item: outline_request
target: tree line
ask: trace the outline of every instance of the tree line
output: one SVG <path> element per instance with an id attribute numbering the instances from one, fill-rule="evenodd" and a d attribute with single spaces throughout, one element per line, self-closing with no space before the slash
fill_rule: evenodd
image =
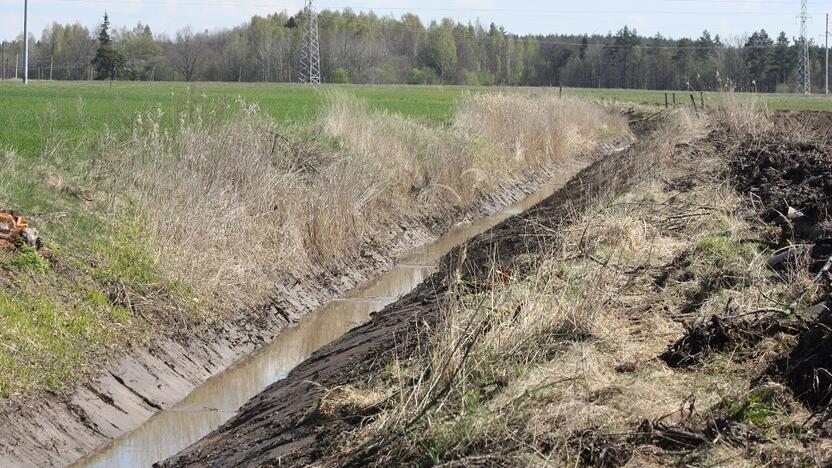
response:
<path id="1" fill-rule="evenodd" d="M 492 23 L 487 27 L 477 23 L 462 24 L 446 19 L 425 25 L 418 16 L 409 13 L 397 18 L 347 10 L 322 10 L 319 20 L 322 77 L 326 82 L 549 86 L 698 90 L 711 90 L 729 87 L 743 91 L 787 91 L 792 90 L 800 41 L 781 33 L 774 38 L 764 30 L 726 40 L 705 31 L 697 38 L 644 37 L 628 26 L 605 35 L 515 35 Z M 150 26 L 140 23 L 131 28 L 110 29 L 108 16 L 94 31 L 79 24 L 52 24 L 42 32 L 40 39 L 30 36 L 30 77 L 38 79 L 73 80 L 89 79 L 278 82 L 295 81 L 302 33 L 303 12 L 294 17 L 284 12 L 252 17 L 250 21 L 230 29 L 200 32 L 186 26 L 172 37 L 154 34 Z M 21 39 L 2 42 L 2 78 L 22 77 Z M 810 42 L 813 82 L 820 84 L 823 74 L 823 49 Z"/>

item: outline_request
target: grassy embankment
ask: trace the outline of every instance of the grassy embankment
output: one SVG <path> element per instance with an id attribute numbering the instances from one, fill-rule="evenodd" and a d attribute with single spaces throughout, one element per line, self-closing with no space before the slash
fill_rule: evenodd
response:
<path id="1" fill-rule="evenodd" d="M 1 135 L 4 163 L 0 169 L 0 196 L 6 207 L 22 211 L 45 238 L 56 259 L 48 261 L 27 250 L 0 255 L 0 397 L 22 397 L 46 389 L 60 391 L 127 346 L 144 343 L 157 333 L 184 332 L 248 304 L 257 303 L 281 273 L 299 274 L 343 260 L 385 223 L 418 213 L 438 216 L 450 208 L 466 209 L 497 183 L 518 179 L 529 167 L 553 164 L 595 144 L 598 139 L 623 132 L 626 123 L 599 107 L 573 99 L 559 100 L 545 93 L 534 97 L 474 96 L 458 102 L 444 89 L 358 88 L 326 97 L 307 88 L 205 85 L 186 93 L 184 87 L 158 84 L 145 87 L 117 84 L 114 88 L 86 85 L 34 86 L 14 95 L 4 112 L 18 110 L 29 118 Z M 240 94 L 252 93 L 252 101 L 234 102 L 219 95 Z M 159 93 L 148 99 L 148 89 Z"/>
<path id="2" fill-rule="evenodd" d="M 737 209 L 746 203 L 725 178 L 730 172 L 724 156 L 759 141 L 802 142 L 815 137 L 798 126 L 774 126 L 767 115 L 740 106 L 714 116 L 713 126 L 684 114 L 676 114 L 656 136 L 652 154 L 645 154 L 645 180 L 623 195 L 602 199 L 560 231 L 541 236 L 543 251 L 495 274 L 489 288 L 457 282 L 451 307 L 416 354 L 404 354 L 364 385 L 332 388 L 319 406 L 332 414 L 372 414 L 325 448 L 322 458 L 337 464 L 371 450 L 375 464 L 465 465 L 640 466 L 692 465 L 701 466 L 817 466 L 829 462 L 829 440 L 818 436 L 809 421 L 822 422 L 823 409 L 816 410 L 776 379 L 759 379 L 779 356 L 788 355 L 804 320 L 812 320 L 805 308 L 823 299 L 823 289 L 803 267 L 776 273 L 765 267 L 777 235 L 748 210 Z M 711 128 L 729 129 L 726 146 L 703 138 Z M 821 382 L 829 382 L 824 369 L 816 369 Z"/>

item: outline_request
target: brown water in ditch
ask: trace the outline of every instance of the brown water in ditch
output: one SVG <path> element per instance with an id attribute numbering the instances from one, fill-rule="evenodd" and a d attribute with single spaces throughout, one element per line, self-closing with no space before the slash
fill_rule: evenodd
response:
<path id="1" fill-rule="evenodd" d="M 159 412 L 137 429 L 125 435 L 78 462 L 75 466 L 108 468 L 149 466 L 156 462 L 172 456 L 203 437 L 231 418 L 243 404 L 273 383 L 283 378 L 296 366 L 317 350 L 369 319 L 371 313 L 378 311 L 412 290 L 435 271 L 437 262 L 454 247 L 539 203 L 565 184 L 581 167 L 571 167 L 560 175 L 555 176 L 535 193 L 513 206 L 475 222 L 458 225 L 436 241 L 406 254 L 394 268 L 354 290 L 341 299 L 335 300 L 308 315 L 300 322 L 286 329 L 272 342 L 211 379 L 173 407 Z"/>

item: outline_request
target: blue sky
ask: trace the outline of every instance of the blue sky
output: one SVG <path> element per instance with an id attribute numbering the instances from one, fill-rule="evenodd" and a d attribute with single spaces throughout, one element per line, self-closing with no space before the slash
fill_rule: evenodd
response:
<path id="1" fill-rule="evenodd" d="M 399 16 L 407 10 L 419 14 L 425 22 L 446 16 L 464 22 L 479 20 L 484 24 L 495 22 L 516 33 L 603 33 L 616 30 L 626 24 L 649 36 L 658 33 L 671 37 L 696 36 L 705 28 L 724 37 L 738 36 L 762 28 L 774 33 L 784 30 L 790 37 L 798 34 L 799 0 L 654 0 L 627 2 L 609 0 L 559 1 L 529 0 L 355 0 L 355 4 L 343 0 L 319 0 L 319 8 L 340 8 L 350 6 L 357 10 L 373 10 L 380 14 Z M 154 32 L 173 35 L 178 28 L 189 25 L 197 30 L 230 27 L 244 22 L 253 15 L 282 10 L 294 12 L 302 5 L 303 0 L 30 0 L 30 29 L 38 36 L 50 22 L 79 22 L 91 28 L 98 23 L 105 9 L 109 12 L 113 26 L 131 26 L 140 21 L 151 25 Z M 23 0 L 0 0 L 0 39 L 11 39 L 22 32 Z M 832 0 L 809 1 L 810 16 L 810 36 L 820 42 L 823 33 L 825 13 L 832 11 Z"/>

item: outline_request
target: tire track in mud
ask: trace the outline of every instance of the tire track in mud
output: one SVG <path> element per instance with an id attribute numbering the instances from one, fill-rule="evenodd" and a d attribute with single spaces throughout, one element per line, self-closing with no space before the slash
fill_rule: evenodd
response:
<path id="1" fill-rule="evenodd" d="M 415 352 L 415 343 L 435 324 L 450 297 L 454 272 L 469 283 L 476 283 L 477 278 L 486 278 L 491 268 L 510 268 L 512 261 L 521 255 L 539 252 L 542 247 L 541 237 L 568 223 L 574 214 L 586 208 L 602 196 L 621 193 L 639 181 L 652 165 L 650 142 L 638 142 L 622 152 L 609 153 L 576 175 L 562 188 L 535 207 L 500 224 L 451 251 L 441 262 L 439 270 L 408 295 L 374 315 L 369 322 L 356 328 L 329 345 L 319 350 L 292 371 L 287 378 L 276 383 L 248 402 L 235 417 L 218 429 L 176 456 L 156 465 L 161 467 L 216 466 L 310 465 L 319 458 L 320 442 L 329 434 L 355 429 L 358 418 L 345 418 L 320 412 L 318 406 L 328 389 L 366 380 L 367 376 L 380 371 L 395 357 Z"/>

